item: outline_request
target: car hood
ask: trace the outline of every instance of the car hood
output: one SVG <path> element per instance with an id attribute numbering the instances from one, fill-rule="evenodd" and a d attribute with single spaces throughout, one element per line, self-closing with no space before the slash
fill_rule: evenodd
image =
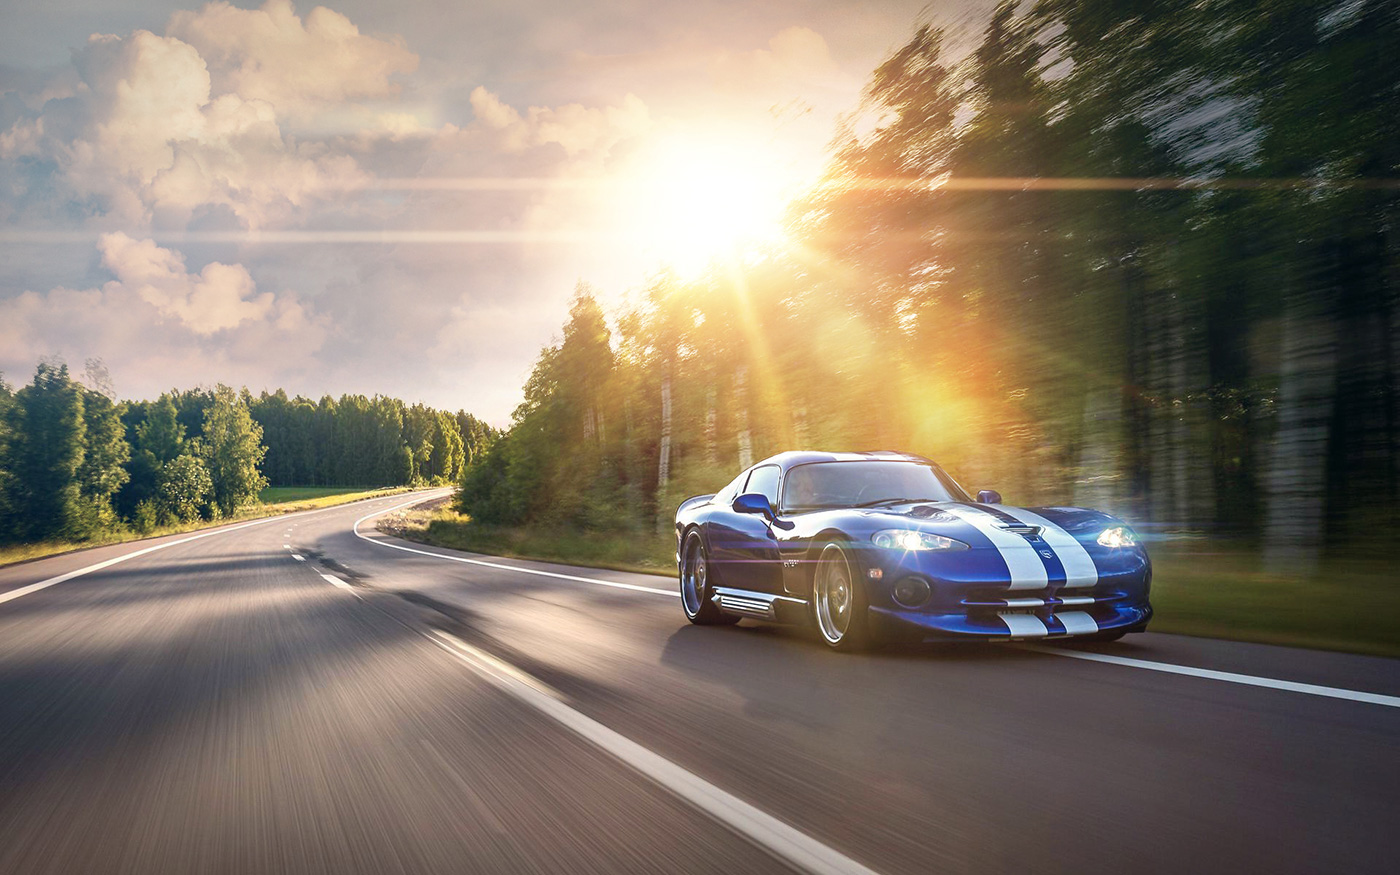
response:
<path id="1" fill-rule="evenodd" d="M 1122 521 L 1107 513 L 1087 508 L 1063 506 L 1037 507 L 1022 507 L 964 502 L 912 502 L 879 508 L 861 509 L 859 513 L 872 519 L 886 518 L 907 525 L 914 523 L 916 528 L 957 537 L 956 531 L 990 524 L 1002 528 L 1014 528 L 1020 526 L 1055 527 L 1079 539 L 1094 540 L 1104 528 L 1114 525 L 1123 525 Z"/>

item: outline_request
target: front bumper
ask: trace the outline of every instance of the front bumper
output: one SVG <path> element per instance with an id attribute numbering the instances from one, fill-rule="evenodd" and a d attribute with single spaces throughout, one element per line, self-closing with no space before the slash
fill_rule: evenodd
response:
<path id="1" fill-rule="evenodd" d="M 911 640 L 950 640 L 961 639 L 1008 640 L 1060 639 L 1091 636 L 1106 633 L 1144 631 L 1152 616 L 1150 603 L 1129 604 L 1121 602 L 1108 602 L 1089 607 L 1072 606 L 1059 608 L 1047 607 L 1033 611 L 968 610 L 949 612 L 933 612 L 871 606 L 869 610 L 870 621 L 875 630 L 885 638 Z"/>
<path id="2" fill-rule="evenodd" d="M 1104 634 L 1144 631 L 1153 616 L 1150 602 L 1151 564 L 1145 552 L 1139 548 L 1099 552 L 1094 558 L 1099 577 L 1091 586 L 1066 586 L 1063 577 L 1038 588 L 1013 588 L 1008 581 L 998 582 L 987 574 L 987 553 L 979 557 L 972 550 L 953 554 L 902 554 L 872 549 L 861 551 L 861 564 L 866 579 L 870 621 L 874 630 L 887 638 L 909 640 L 942 640 L 957 639 L 1012 640 L 1079 638 Z M 916 576 L 929 584 L 929 598 L 915 608 L 899 603 L 891 594 L 896 581 Z"/>

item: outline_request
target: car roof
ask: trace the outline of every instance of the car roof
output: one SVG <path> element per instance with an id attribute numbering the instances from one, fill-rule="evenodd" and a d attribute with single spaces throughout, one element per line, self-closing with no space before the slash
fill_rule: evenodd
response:
<path id="1" fill-rule="evenodd" d="M 757 463 L 753 467 L 776 464 L 785 471 L 798 465 L 817 462 L 870 461 L 884 460 L 889 461 L 908 461 L 932 464 L 931 460 L 918 455 L 888 451 L 852 452 L 794 451 L 786 451 L 769 457 Z"/>

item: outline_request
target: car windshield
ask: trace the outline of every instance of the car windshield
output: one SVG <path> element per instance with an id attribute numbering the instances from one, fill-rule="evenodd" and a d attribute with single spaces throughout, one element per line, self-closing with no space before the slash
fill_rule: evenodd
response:
<path id="1" fill-rule="evenodd" d="M 931 465 L 910 461 L 872 460 L 810 463 L 792 468 L 787 474 L 783 500 L 785 509 L 795 511 L 877 504 L 896 500 L 967 501 L 968 497 L 945 473 Z"/>

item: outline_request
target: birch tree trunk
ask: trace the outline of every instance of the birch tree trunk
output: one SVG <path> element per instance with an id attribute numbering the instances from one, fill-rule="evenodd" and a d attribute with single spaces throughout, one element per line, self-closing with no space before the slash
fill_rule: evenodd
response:
<path id="1" fill-rule="evenodd" d="M 658 508 L 656 524 L 658 534 L 667 531 L 672 523 L 666 516 L 665 497 L 669 481 L 670 469 L 671 436 L 672 414 L 671 381 L 669 372 L 664 375 L 661 390 L 661 432 L 659 452 L 657 487 L 656 491 Z"/>
<path id="2" fill-rule="evenodd" d="M 663 378 L 661 389 L 661 430 L 657 486 L 658 494 L 663 493 L 669 483 L 672 415 L 671 388 L 671 382 L 669 374 Z"/>
<path id="3" fill-rule="evenodd" d="M 752 445 L 747 404 L 747 365 L 741 365 L 736 370 L 735 379 L 736 413 L 737 425 L 739 466 L 741 470 L 750 467 L 753 463 Z"/>
<path id="4" fill-rule="evenodd" d="M 717 463 L 716 429 L 717 419 L 717 391 L 712 383 L 706 390 L 706 410 L 704 430 L 704 444 L 705 462 L 708 467 L 715 467 Z"/>
<path id="5" fill-rule="evenodd" d="M 1310 296 L 1291 288 L 1285 291 L 1276 437 L 1271 448 L 1266 490 L 1268 501 L 1264 534 L 1264 559 L 1267 570 L 1282 574 L 1302 575 L 1317 570 L 1324 539 L 1327 448 L 1335 394 L 1337 343 L 1335 319 L 1323 295 Z"/>
<path id="6" fill-rule="evenodd" d="M 1107 510 L 1116 514 L 1122 514 L 1122 471 L 1120 453 L 1122 441 L 1122 401 L 1118 389 L 1093 389 L 1085 397 L 1083 433 L 1078 477 L 1073 486 L 1073 501 L 1076 505 Z"/>

